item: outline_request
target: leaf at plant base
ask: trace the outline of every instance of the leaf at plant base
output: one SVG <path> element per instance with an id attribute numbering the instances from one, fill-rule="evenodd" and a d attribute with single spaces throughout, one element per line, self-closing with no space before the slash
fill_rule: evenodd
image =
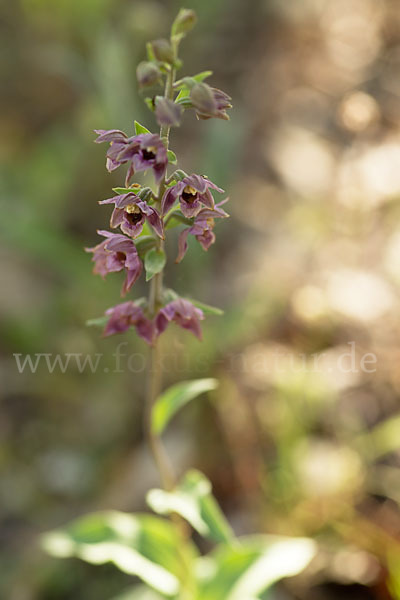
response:
<path id="1" fill-rule="evenodd" d="M 306 567 L 316 553 L 316 544 L 310 539 L 262 535 L 239 538 L 239 544 L 234 546 L 222 545 L 204 559 L 198 561 L 199 567 L 207 567 L 199 569 L 200 589 L 198 600 L 243 600 L 249 598 L 259 598 L 261 594 L 280 579 L 298 574 Z"/>
<path id="2" fill-rule="evenodd" d="M 197 307 L 201 309 L 204 313 L 205 314 L 215 315 L 220 316 L 224 314 L 223 310 L 217 307 L 212 306 L 198 301 L 190 298 L 186 298 Z"/>
<path id="3" fill-rule="evenodd" d="M 172 150 L 168 150 L 167 152 L 168 162 L 171 164 L 177 164 L 177 159 L 176 155 Z"/>
<path id="4" fill-rule="evenodd" d="M 103 328 L 105 326 L 109 319 L 110 318 L 106 316 L 102 316 L 102 317 L 90 319 L 86 321 L 86 326 L 92 326 L 99 327 Z"/>
<path id="5" fill-rule="evenodd" d="M 114 511 L 91 513 L 61 528 L 53 531 L 42 536 L 42 546 L 49 554 L 59 557 L 76 557 L 93 564 L 113 563 L 123 572 L 139 577 L 144 582 L 162 594 L 173 595 L 178 593 L 180 586 L 179 581 L 185 581 L 188 565 L 183 564 L 182 557 L 177 551 L 178 544 L 183 545 L 180 537 L 173 525 L 164 519 L 145 514 L 131 514 Z M 194 547 L 188 543 L 187 547 L 191 561 L 195 555 Z"/>
<path id="6" fill-rule="evenodd" d="M 148 129 L 135 120 L 134 122 L 135 130 L 136 135 L 142 134 L 146 134 L 151 133 Z"/>
<path id="7" fill-rule="evenodd" d="M 211 378 L 201 379 L 188 381 L 184 381 L 174 385 L 166 390 L 157 400 L 153 408 L 152 415 L 152 428 L 155 433 L 160 434 L 165 428 L 177 411 L 202 393 L 216 389 L 218 385 L 218 380 Z"/>
<path id="8" fill-rule="evenodd" d="M 186 520 L 203 536 L 212 539 L 217 542 L 225 542 L 230 543 L 234 537 L 234 533 L 213 495 L 211 483 L 202 473 L 196 470 L 190 470 L 184 477 L 175 490 L 169 492 L 159 489 L 152 489 L 147 496 L 148 505 L 156 512 L 164 515 L 174 512 L 179 514 Z"/>
<path id="9" fill-rule="evenodd" d="M 144 265 L 146 273 L 146 281 L 149 281 L 154 275 L 158 273 L 164 268 L 166 261 L 166 257 L 165 253 L 162 249 L 152 248 L 146 253 L 144 261 Z"/>
<path id="10" fill-rule="evenodd" d="M 137 586 L 132 586 L 126 589 L 121 593 L 109 600 L 164 600 L 165 596 L 162 596 L 153 590 L 145 586 L 139 585 L 135 585 Z"/>

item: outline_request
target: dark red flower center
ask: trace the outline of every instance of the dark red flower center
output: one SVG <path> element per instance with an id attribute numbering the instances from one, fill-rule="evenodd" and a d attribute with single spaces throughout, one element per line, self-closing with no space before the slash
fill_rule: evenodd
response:
<path id="1" fill-rule="evenodd" d="M 143 149 L 142 150 L 142 155 L 145 160 L 150 160 L 154 159 L 156 155 L 154 151 L 152 151 L 156 149 L 152 148 L 145 148 Z"/>
<path id="2" fill-rule="evenodd" d="M 142 214 L 139 210 L 139 212 L 131 213 L 126 213 L 126 218 L 129 223 L 133 225 L 135 225 L 141 221 L 142 219 Z"/>
<path id="3" fill-rule="evenodd" d="M 136 225 L 142 220 L 143 216 L 142 212 L 139 207 L 135 204 L 131 204 L 125 207 L 125 217 L 128 222 L 132 225 Z"/>
<path id="4" fill-rule="evenodd" d="M 126 257 L 125 253 L 118 251 L 116 254 L 116 256 L 117 260 L 121 262 L 121 263 L 125 263 Z"/>
<path id="5" fill-rule="evenodd" d="M 186 202 L 190 204 L 191 203 L 196 199 L 197 195 L 197 190 L 196 190 L 192 187 L 188 185 L 184 189 L 181 195 L 181 198 Z"/>

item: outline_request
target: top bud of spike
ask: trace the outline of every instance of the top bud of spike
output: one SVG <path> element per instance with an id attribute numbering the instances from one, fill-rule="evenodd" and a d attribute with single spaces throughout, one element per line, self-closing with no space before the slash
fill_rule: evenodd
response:
<path id="1" fill-rule="evenodd" d="M 181 39 L 193 28 L 197 21 L 197 17 L 195 12 L 191 9 L 181 8 L 172 26 L 171 30 L 171 34 L 172 38 Z"/>

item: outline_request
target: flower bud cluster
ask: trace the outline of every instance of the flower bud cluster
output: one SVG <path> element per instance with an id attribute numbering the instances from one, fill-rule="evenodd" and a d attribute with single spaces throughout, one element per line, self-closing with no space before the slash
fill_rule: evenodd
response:
<path id="1" fill-rule="evenodd" d="M 172 26 L 170 40 L 159 39 L 147 44 L 148 60 L 137 65 L 137 76 L 140 89 L 147 89 L 161 84 L 165 78 L 165 93 L 146 99 L 146 103 L 155 113 L 156 119 L 161 128 L 160 134 L 153 133 L 135 121 L 135 133 L 131 136 L 120 130 L 97 130 L 96 142 L 110 144 L 106 153 L 106 167 L 109 173 L 122 166 L 126 167 L 124 187 L 114 189 L 115 195 L 98 203 L 104 205 L 111 204 L 113 208 L 109 227 L 120 232 L 98 231 L 105 239 L 97 245 L 85 250 L 93 254 L 94 272 L 104 277 L 109 273 L 122 271 L 126 275 L 121 291 L 122 297 L 128 293 L 144 271 L 150 287 L 149 300 L 130 300 L 106 310 L 104 335 L 109 336 L 133 328 L 151 346 L 172 321 L 201 339 L 200 321 L 204 318 L 204 312 L 194 302 L 162 289 L 162 273 L 167 262 L 163 244 L 167 230 L 184 224 L 178 239 L 177 263 L 181 262 L 187 252 L 189 236 L 193 236 L 205 251 L 215 242 L 214 220 L 229 217 L 221 207 L 228 199 L 216 203 L 212 192 L 223 194 L 223 190 L 203 175 L 189 174 L 177 169 L 168 178 L 167 173 L 168 166 L 176 164 L 176 155 L 168 148 L 169 128 L 180 125 L 184 110 L 193 109 L 199 119 L 217 118 L 229 119 L 226 110 L 231 107 L 229 95 L 203 82 L 212 73 L 208 71 L 175 82 L 175 72 L 182 64 L 177 55 L 180 42 L 194 26 L 197 17 L 192 10 L 181 9 Z M 135 174 L 142 171 L 151 171 L 154 177 L 156 190 L 131 182 Z"/>

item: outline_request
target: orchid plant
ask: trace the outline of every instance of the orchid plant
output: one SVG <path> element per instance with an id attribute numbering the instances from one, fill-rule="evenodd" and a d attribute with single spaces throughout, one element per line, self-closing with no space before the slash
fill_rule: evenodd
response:
<path id="1" fill-rule="evenodd" d="M 218 310 L 183 297 L 164 287 L 163 276 L 166 260 L 164 240 L 171 227 L 184 226 L 179 236 L 175 262 L 181 263 L 188 249 L 188 238 L 192 235 L 206 252 L 215 241 L 214 228 L 217 220 L 229 217 L 222 207 L 228 199 L 216 202 L 214 194 L 224 194 L 223 190 L 203 175 L 186 173 L 179 169 L 169 174 L 167 169 L 177 164 L 176 154 L 169 147 L 170 129 L 180 125 L 184 111 L 192 109 L 199 120 L 215 118 L 228 120 L 227 110 L 231 108 L 230 96 L 204 82 L 213 72 L 208 71 L 176 80 L 176 74 L 183 64 L 178 55 L 180 44 L 195 25 L 196 15 L 192 10 L 181 9 L 172 25 L 170 38 L 152 41 L 147 46 L 147 60 L 137 66 L 138 85 L 146 91 L 164 84 L 164 95 L 148 95 L 145 100 L 160 127 L 159 133 L 152 133 L 135 120 L 135 134 L 129 135 L 119 130 L 96 130 L 98 143 L 108 143 L 106 167 L 109 172 L 125 166 L 126 174 L 123 187 L 114 188 L 115 195 L 99 203 L 113 206 L 110 223 L 111 231 L 97 231 L 104 238 L 96 247 L 86 249 L 92 256 L 95 273 L 103 277 L 114 272 L 124 272 L 121 295 L 126 296 L 144 270 L 149 286 L 148 298 L 128 300 L 106 310 L 104 318 L 91 321 L 104 327 L 103 336 L 124 333 L 132 328 L 150 346 L 146 432 L 163 488 L 150 490 L 147 496 L 148 505 L 156 514 L 130 514 L 114 511 L 92 513 L 42 537 L 43 546 L 51 554 L 61 557 L 75 556 L 94 564 L 112 562 L 121 570 L 140 579 L 144 585 L 135 585 L 118 596 L 118 600 L 159 600 L 163 598 L 186 600 L 255 600 L 262 597 L 274 582 L 283 577 L 296 574 L 308 564 L 315 551 L 312 540 L 263 535 L 236 537 L 213 495 L 210 481 L 200 471 L 192 470 L 177 479 L 162 443 L 162 433 L 176 412 L 193 399 L 217 386 L 215 378 L 180 382 L 162 393 L 160 367 L 158 357 L 158 338 L 172 322 L 202 339 L 201 323 L 206 313 Z M 202 556 L 192 540 L 193 530 L 217 545 L 210 553 Z M 154 189 L 132 181 L 136 173 L 150 170 L 154 177 Z"/>

